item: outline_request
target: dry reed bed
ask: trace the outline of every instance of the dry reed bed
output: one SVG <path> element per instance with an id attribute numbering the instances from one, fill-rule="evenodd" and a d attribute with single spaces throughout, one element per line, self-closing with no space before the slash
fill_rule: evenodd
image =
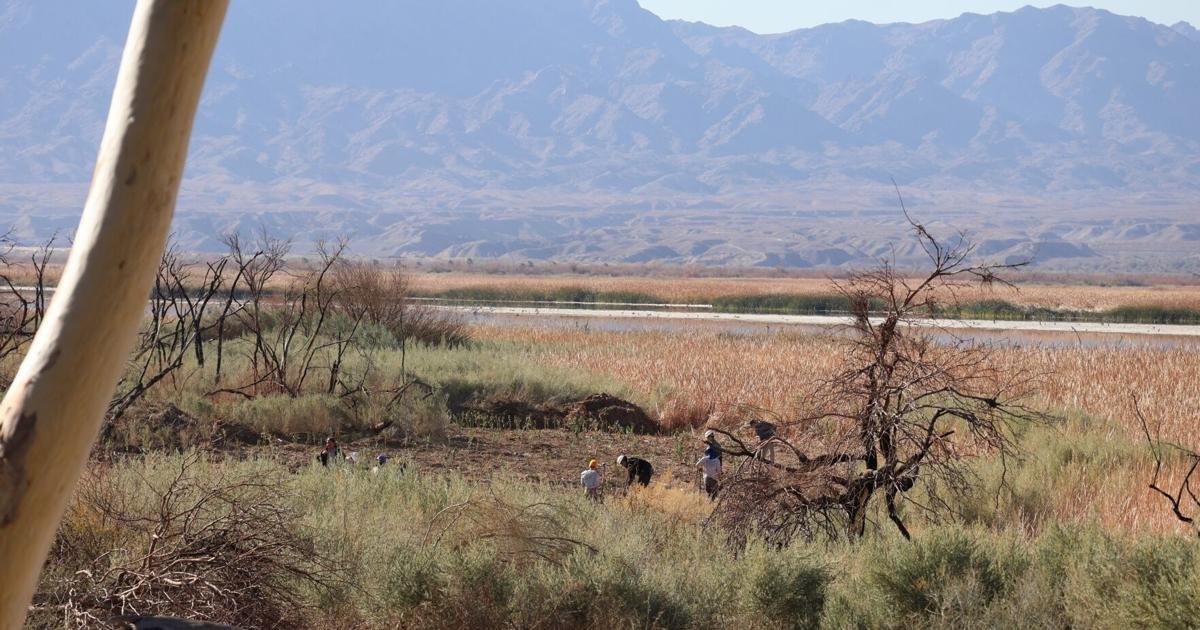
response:
<path id="1" fill-rule="evenodd" d="M 581 287 L 598 291 L 632 291 L 660 296 L 670 302 L 707 301 L 719 296 L 781 294 L 811 296 L 829 295 L 835 291 L 832 281 L 824 278 L 774 278 L 616 277 L 577 275 L 540 275 L 457 273 L 414 273 L 411 277 L 413 290 L 429 293 L 471 287 L 486 287 L 502 290 L 548 291 L 566 287 Z M 1000 299 L 1022 305 L 1071 310 L 1103 310 L 1121 306 L 1152 306 L 1200 309 L 1200 283 L 1110 287 L 1031 282 L 1017 284 L 1017 290 L 979 287 L 964 291 L 959 297 L 964 301 Z"/>
<path id="2" fill-rule="evenodd" d="M 1102 420 L 1115 420 L 1129 438 L 1141 437 L 1141 428 L 1134 412 L 1133 396 L 1137 396 L 1142 410 L 1155 428 L 1161 429 L 1163 437 L 1196 448 L 1200 444 L 1200 344 L 1182 344 L 1176 348 L 1136 347 L 1032 347 L 1008 349 L 997 356 L 1015 366 L 1025 366 L 1045 375 L 1042 395 L 1051 407 L 1068 411 L 1079 410 Z"/>
<path id="3" fill-rule="evenodd" d="M 668 425 L 678 424 L 673 415 L 689 409 L 712 409 L 741 404 L 758 406 L 786 416 L 804 408 L 797 396 L 808 386 L 834 375 L 845 347 L 836 336 L 789 333 L 738 335 L 703 329 L 680 331 L 593 331 L 563 328 L 479 326 L 476 331 L 481 338 L 498 338 L 528 343 L 536 347 L 541 360 L 564 369 L 582 369 L 614 376 L 659 403 L 658 412 Z M 1179 346 L 1171 349 L 1142 346 L 1111 347 L 1039 346 L 1000 348 L 995 355 L 1000 362 L 1040 374 L 1042 401 L 1051 408 L 1066 411 L 1081 411 L 1102 421 L 1114 420 L 1128 438 L 1138 438 L 1141 430 L 1132 411 L 1132 395 L 1136 393 L 1147 416 L 1160 427 L 1165 438 L 1200 447 L 1200 344 Z"/>
<path id="4" fill-rule="evenodd" d="M 655 402 L 663 425 L 686 426 L 716 409 L 741 404 L 762 407 L 784 415 L 798 413 L 805 407 L 797 394 L 837 370 L 844 342 L 835 336 L 786 333 L 736 335 L 701 329 L 678 332 L 648 331 L 619 332 L 556 328 L 479 326 L 478 336 L 530 344 L 539 360 L 564 369 L 580 369 L 612 375 Z M 1142 409 L 1166 439 L 1200 449 L 1200 344 L 1172 348 L 1044 346 L 1002 348 L 996 355 L 1000 362 L 1040 374 L 1040 404 L 1065 413 L 1083 412 L 1084 418 L 1062 428 L 1066 442 L 1088 435 L 1116 444 L 1142 444 L 1141 428 L 1133 412 L 1132 393 L 1138 395 Z M 1054 483 L 1058 493 L 1039 513 L 1030 515 L 1033 530 L 1048 523 L 1090 518 L 1129 531 L 1182 531 L 1161 500 L 1145 488 L 1154 470 L 1147 460 L 1116 462 L 1104 475 L 1069 465 Z"/>

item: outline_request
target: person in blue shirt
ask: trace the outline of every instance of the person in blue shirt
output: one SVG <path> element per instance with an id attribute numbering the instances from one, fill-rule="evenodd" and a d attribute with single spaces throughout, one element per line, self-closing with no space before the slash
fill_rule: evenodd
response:
<path id="1" fill-rule="evenodd" d="M 723 450 L 716 438 L 715 431 L 708 430 L 704 433 L 703 440 L 705 444 L 705 449 L 704 453 L 706 457 L 711 457 L 723 462 Z"/>

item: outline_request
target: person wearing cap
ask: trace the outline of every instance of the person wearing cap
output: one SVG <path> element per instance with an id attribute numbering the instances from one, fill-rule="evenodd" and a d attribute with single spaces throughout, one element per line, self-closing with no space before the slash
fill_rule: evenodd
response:
<path id="1" fill-rule="evenodd" d="M 711 500 L 715 500 L 719 490 L 719 484 L 718 479 L 720 475 L 722 467 L 721 460 L 711 454 L 707 454 L 699 460 L 698 459 L 696 466 L 702 473 L 702 485 L 706 493 Z"/>
<path id="2" fill-rule="evenodd" d="M 723 451 L 719 443 L 716 438 L 716 433 L 712 430 L 708 430 L 704 433 L 703 440 L 706 446 L 705 447 L 705 456 L 715 457 L 718 461 L 723 460 Z"/>
<path id="3" fill-rule="evenodd" d="M 621 454 L 617 459 L 617 463 L 625 468 L 628 472 L 627 487 L 632 485 L 635 480 L 644 487 L 648 485 L 653 475 L 653 466 L 646 460 Z"/>
<path id="4" fill-rule="evenodd" d="M 593 459 L 589 461 L 588 466 L 581 474 L 581 483 L 585 490 L 585 496 L 589 499 L 595 501 L 599 501 L 600 497 L 600 489 L 602 481 L 598 468 L 598 464 L 597 460 Z"/>

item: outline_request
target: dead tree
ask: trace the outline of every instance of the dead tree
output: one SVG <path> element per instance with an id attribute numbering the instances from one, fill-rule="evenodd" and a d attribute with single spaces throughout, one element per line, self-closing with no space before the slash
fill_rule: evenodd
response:
<path id="1" fill-rule="evenodd" d="M 294 271 L 288 268 L 286 260 L 290 247 L 288 242 L 275 240 L 262 235 L 258 252 L 247 256 L 237 238 L 230 238 L 231 254 L 245 289 L 244 300 L 232 317 L 249 338 L 248 360 L 251 372 L 247 381 L 215 390 L 209 394 L 228 393 L 250 398 L 257 395 L 281 393 L 293 397 L 302 396 L 314 375 L 324 371 L 331 389 L 337 382 L 342 362 L 364 316 L 361 312 L 347 330 L 332 330 L 342 288 L 334 279 L 334 273 L 344 258 L 348 244 L 344 238 L 332 243 L 317 242 L 318 261 L 315 266 Z M 274 283 L 283 285 L 279 291 Z"/>
<path id="2" fill-rule="evenodd" d="M 46 275 L 54 254 L 54 247 L 57 237 L 52 237 L 30 254 L 28 267 L 13 260 L 17 243 L 7 234 L 0 237 L 0 362 L 11 356 L 18 356 L 32 339 L 45 314 L 47 296 Z"/>
<path id="3" fill-rule="evenodd" d="M 889 519 L 905 538 L 910 537 L 903 507 L 908 504 L 936 519 L 954 513 L 945 493 L 961 493 L 974 487 L 969 458 L 986 452 L 1004 457 L 1015 453 L 1009 430 L 1015 425 L 1049 420 L 1047 416 L 1023 403 L 1036 384 L 1036 375 L 1001 368 L 992 359 L 991 346 L 957 336 L 952 331 L 928 327 L 939 302 L 956 299 L 959 290 L 973 283 L 1003 283 L 996 273 L 1019 266 L 972 263 L 974 247 L 961 235 L 949 245 L 933 236 L 924 226 L 909 219 L 914 235 L 928 257 L 930 269 L 913 279 L 885 261 L 875 270 L 854 274 L 837 288 L 851 303 L 852 317 L 842 371 L 807 394 L 814 413 L 783 428 L 806 435 L 823 453 L 815 456 L 787 439 L 775 438 L 784 455 L 769 463 L 759 459 L 754 450 L 734 440 L 733 458 L 744 458 L 727 475 L 715 517 L 743 533 L 755 530 L 780 541 L 820 533 L 863 537 L 874 506 L 881 501 Z M 919 499 L 912 491 L 920 483 Z"/>
<path id="4" fill-rule="evenodd" d="M 226 290 L 225 285 L 230 282 L 235 288 L 241 277 L 240 268 L 231 281 L 225 275 L 232 258 L 227 256 L 203 263 L 186 261 L 173 246 L 168 246 L 160 263 L 149 305 L 149 317 L 141 333 L 126 373 L 119 384 L 117 394 L 110 403 L 107 420 L 111 423 L 119 420 L 126 411 L 156 385 L 176 375 L 190 357 L 194 357 L 197 368 L 203 368 L 206 360 L 205 340 L 225 330 L 227 318 L 238 315 L 242 307 L 235 302 L 235 290 Z M 215 359 L 220 364 L 223 346 L 219 338 Z M 224 304 L 213 301 L 223 298 Z"/>
<path id="5" fill-rule="evenodd" d="M 286 258 L 291 246 L 290 241 L 273 238 L 264 229 L 259 233 L 256 251 L 248 252 L 239 233 L 231 233 L 223 238 L 228 251 L 227 257 L 236 267 L 233 279 L 228 285 L 216 331 L 217 355 L 213 382 L 220 384 L 222 377 L 224 349 L 228 323 L 235 323 L 239 331 L 247 329 L 257 337 L 261 335 L 268 306 L 266 301 L 271 283 L 286 265 Z"/>
<path id="6" fill-rule="evenodd" d="M 1133 396 L 1134 411 L 1139 422 L 1155 463 L 1153 477 L 1147 487 L 1165 500 L 1177 520 L 1194 529 L 1200 537 L 1200 528 L 1197 524 L 1197 519 L 1200 514 L 1200 470 L 1200 452 L 1163 440 L 1157 430 L 1152 432 L 1149 423 L 1141 410 L 1138 398 Z M 1181 460 L 1184 472 L 1175 479 L 1173 484 L 1164 473 L 1164 466 L 1169 453 Z"/>

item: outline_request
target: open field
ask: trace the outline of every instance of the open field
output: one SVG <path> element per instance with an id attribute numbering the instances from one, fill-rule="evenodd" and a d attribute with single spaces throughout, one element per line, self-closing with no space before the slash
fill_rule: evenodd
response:
<path id="1" fill-rule="evenodd" d="M 1200 604 L 1200 555 L 1194 541 L 1184 537 L 1115 532 L 1094 523 L 1050 525 L 1038 534 L 978 525 L 923 527 L 913 543 L 885 533 L 857 543 L 798 542 L 778 550 L 754 541 L 734 554 L 717 529 L 702 526 L 710 506 L 698 493 L 665 481 L 597 505 L 564 488 L 497 475 L 487 485 L 428 471 L 303 468 L 291 475 L 268 460 L 187 463 L 190 457 L 152 455 L 88 474 L 79 500 L 69 509 L 31 621 L 32 627 L 62 627 L 86 618 L 95 583 L 106 584 L 103 570 L 142 559 L 158 533 L 157 558 L 131 567 L 129 579 L 173 561 L 180 573 L 195 569 L 184 542 L 197 538 L 189 520 L 179 518 L 160 530 L 160 515 L 187 508 L 195 496 L 161 499 L 182 469 L 190 483 L 201 485 L 255 482 L 242 496 L 279 509 L 292 520 L 279 528 L 297 537 L 284 539 L 328 563 L 295 558 L 291 566 L 308 573 L 291 606 L 280 608 L 270 596 L 257 598 L 236 611 L 220 606 L 208 618 L 238 619 L 255 627 L 270 627 L 263 617 L 294 627 L 331 628 L 708 628 L 712 627 L 837 628 L 1071 627 L 1076 628 L 1189 627 Z M 213 506 L 204 512 L 218 533 L 237 507 Z M 146 519 L 116 521 L 107 498 L 122 496 L 122 513 Z M 180 590 L 140 588 L 144 598 L 180 597 Z M 96 562 L 89 555 L 111 547 L 121 550 Z M 256 531 L 263 541 L 279 542 L 279 532 Z M 230 551 L 252 555 L 252 548 Z"/>
<path id="2" fill-rule="evenodd" d="M 1144 487 L 1150 471 L 1147 458 L 1130 456 L 1140 450 L 1141 431 L 1133 412 L 1133 394 L 1139 395 L 1143 411 L 1159 426 L 1165 438 L 1193 448 L 1200 447 L 1200 343 L 1173 348 L 1033 346 L 1002 348 L 997 357 L 1013 366 L 1022 366 L 1040 375 L 1039 400 L 1069 419 L 1054 432 L 1054 440 L 1030 446 L 1112 449 L 1113 461 L 1100 454 L 1096 469 L 1073 480 L 1070 471 L 1058 479 L 1077 486 L 1054 495 L 1056 516 L 1066 519 L 1096 515 L 1107 523 L 1135 529 L 1148 526 L 1175 531 L 1179 526 Z M 784 417 L 802 416 L 806 410 L 802 392 L 831 375 L 843 351 L 833 337 L 785 334 L 735 335 L 700 331 L 683 333 L 582 331 L 578 330 L 498 327 L 478 330 L 481 338 L 538 347 L 531 359 L 567 370 L 584 370 L 614 378 L 654 411 L 665 426 L 701 426 L 712 419 L 719 423 L 721 411 L 747 406 L 767 409 Z"/>
<path id="3" fill-rule="evenodd" d="M 969 435 L 953 444 L 969 483 L 945 496 L 931 482 L 917 481 L 900 509 L 914 540 L 904 542 L 879 504 L 870 510 L 863 538 L 799 536 L 783 545 L 756 535 L 741 539 L 723 525 L 697 485 L 700 432 L 711 426 L 748 440 L 747 419 L 772 418 L 788 441 L 808 453 L 825 453 L 847 433 L 836 421 L 806 421 L 855 351 L 850 331 L 682 321 L 661 328 L 439 321 L 436 308 L 397 315 L 365 294 L 363 303 L 386 310 L 351 320 L 349 306 L 330 307 L 318 321 L 301 298 L 264 293 L 259 304 L 204 337 L 203 352 L 173 336 L 139 357 L 178 352 L 178 364 L 106 428 L 87 479 L 68 514 L 38 596 L 34 627 L 95 626 L 118 609 L 178 614 L 259 627 L 365 628 L 370 627 L 942 627 L 1035 625 L 1053 627 L 1184 626 L 1200 612 L 1200 564 L 1191 529 L 1147 488 L 1157 462 L 1135 413 L 1135 397 L 1156 438 L 1200 449 L 1200 339 L 1050 333 L 980 335 L 972 341 L 989 349 L 989 374 L 1024 373 L 1017 396 L 1053 418 L 1004 427 L 1015 453 L 1005 459 Z M 584 400 L 602 391 L 644 409 L 650 430 L 578 413 Z M 615 458 L 622 453 L 651 460 L 658 474 L 648 490 L 628 492 Z M 589 504 L 578 490 L 580 472 L 593 457 L 603 462 L 605 502 Z M 360 460 L 321 467 L 314 458 L 327 435 Z M 1164 484 L 1182 478 L 1191 460 L 1171 451 L 1163 457 Z M 936 353 L 954 340 L 935 336 L 920 352 Z M 188 589 L 190 575 L 203 575 L 216 589 Z M 416 323 L 454 334 L 416 337 Z M 0 371 L 10 374 L 19 355 L 0 360 Z M 391 459 L 373 472 L 379 453 Z"/>
<path id="4" fill-rule="evenodd" d="M 641 452 L 682 478 L 696 449 L 696 431 L 707 425 L 736 429 L 749 409 L 763 410 L 783 419 L 804 416 L 810 401 L 804 397 L 837 370 L 847 348 L 844 338 L 829 334 L 770 332 L 734 334 L 718 330 L 614 331 L 528 326 L 473 326 L 471 345 L 458 348 L 416 346 L 407 352 L 407 369 L 440 390 L 452 422 L 469 422 L 466 428 L 451 426 L 432 439 L 365 438 L 362 450 L 391 449 L 429 471 L 456 470 L 476 481 L 503 472 L 534 481 L 573 486 L 582 463 L 593 457 L 609 462 L 621 451 Z M 1152 466 L 1133 409 L 1133 395 L 1164 438 L 1192 448 L 1200 447 L 1200 343 L 1183 343 L 1170 347 L 1131 344 L 1119 346 L 1032 343 L 998 348 L 997 361 L 1036 374 L 1035 402 L 1066 420 L 1024 437 L 1031 459 L 1011 469 L 1031 476 L 1026 481 L 1043 503 L 1023 526 L 1092 519 L 1126 531 L 1181 531 L 1179 523 L 1145 487 Z M 280 398 L 278 405 L 249 405 L 232 398 L 197 397 L 195 377 L 186 377 L 177 390 L 155 394 L 149 406 L 173 404 L 206 423 L 211 418 L 277 436 L 271 449 L 294 468 L 308 462 L 320 435 L 347 431 L 343 415 L 320 398 L 308 399 L 296 414 L 285 410 L 299 403 Z M 668 436 L 634 436 L 565 429 L 514 432 L 490 428 L 464 412 L 473 402 L 497 396 L 536 403 L 574 400 L 602 390 L 642 405 Z M 794 424 L 784 430 L 800 444 L 821 442 L 821 428 Z M 387 353 L 374 359 L 385 370 L 396 369 L 397 356 Z M 294 441 L 277 442 L 288 434 L 300 436 Z"/>

